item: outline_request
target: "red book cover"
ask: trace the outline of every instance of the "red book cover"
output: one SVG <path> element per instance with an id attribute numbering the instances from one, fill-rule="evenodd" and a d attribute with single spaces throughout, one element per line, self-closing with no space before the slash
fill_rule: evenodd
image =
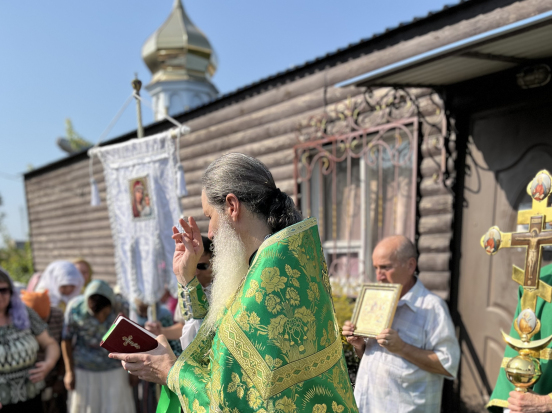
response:
<path id="1" fill-rule="evenodd" d="M 100 346 L 111 352 L 124 353 L 134 353 L 150 351 L 158 347 L 156 336 L 128 318 L 120 314 L 108 331 L 103 337 Z"/>

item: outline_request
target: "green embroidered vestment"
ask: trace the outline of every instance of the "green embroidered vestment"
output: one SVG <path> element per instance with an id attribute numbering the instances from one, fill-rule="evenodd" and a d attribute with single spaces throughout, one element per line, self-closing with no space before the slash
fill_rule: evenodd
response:
<path id="1" fill-rule="evenodd" d="M 507 379 L 504 368 L 510 359 L 519 355 L 514 349 L 506 345 L 504 357 L 500 370 L 497 382 L 487 407 L 492 412 L 500 412 L 508 406 L 509 393 L 514 390 L 514 385 L 510 383 Z M 533 388 L 534 392 L 541 395 L 545 395 L 552 392 L 552 351 L 552 343 L 549 347 L 541 351 L 540 358 L 542 374 L 539 380 Z M 533 340 L 538 340 L 552 335 L 552 304 L 546 302 L 538 296 L 535 314 L 541 321 L 541 331 L 534 336 Z M 540 276 L 541 280 L 547 284 L 552 285 L 552 265 L 547 265 L 541 269 Z M 520 285 L 518 295 L 518 305 L 515 313 L 514 320 L 516 320 L 521 310 L 521 297 L 523 293 L 523 287 Z M 515 330 L 512 323 L 510 336 L 519 340 L 519 335 Z"/>
<path id="2" fill-rule="evenodd" d="M 185 413 L 223 412 L 234 413 L 294 413 L 305 412 L 324 413 L 357 412 L 342 348 L 341 337 L 335 317 L 328 276 L 315 218 L 310 218 L 285 229 L 265 240 L 259 249 L 244 281 L 222 319 L 214 334 L 208 335 L 202 326 L 196 338 L 179 358 L 171 370 L 167 384 L 173 394 L 165 390 L 165 396 L 177 397 Z M 196 283 L 193 288 L 202 288 Z M 160 406 L 168 402 L 161 400 Z"/>

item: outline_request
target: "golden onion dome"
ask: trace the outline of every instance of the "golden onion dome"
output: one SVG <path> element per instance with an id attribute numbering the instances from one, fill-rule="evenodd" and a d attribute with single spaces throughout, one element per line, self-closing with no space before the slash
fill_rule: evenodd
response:
<path id="1" fill-rule="evenodd" d="M 142 48 L 142 57 L 152 74 L 152 83 L 163 81 L 194 80 L 210 79 L 214 74 L 217 68 L 217 59 L 214 51 L 209 41 L 205 35 L 190 19 L 184 10 L 181 0 L 175 0 L 171 14 L 161 27 L 154 32 L 146 41 Z"/>

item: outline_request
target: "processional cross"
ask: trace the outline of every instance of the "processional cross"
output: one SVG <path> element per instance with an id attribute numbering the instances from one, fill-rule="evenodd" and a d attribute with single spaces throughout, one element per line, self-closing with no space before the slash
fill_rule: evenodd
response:
<path id="1" fill-rule="evenodd" d="M 552 302 L 552 287 L 540 280 L 540 270 L 542 259 L 542 250 L 545 245 L 552 245 L 552 230 L 545 230 L 546 224 L 552 223 L 552 207 L 548 207 L 548 199 L 551 193 L 552 185 L 552 177 L 547 170 L 540 170 L 527 187 L 527 191 L 532 198 L 532 209 L 518 212 L 518 225 L 528 225 L 528 231 L 524 232 L 502 233 L 498 227 L 491 227 L 481 239 L 481 245 L 489 255 L 494 255 L 499 249 L 514 247 L 526 247 L 525 270 L 513 265 L 513 280 L 523 286 L 520 314 L 514 322 L 514 328 L 521 338 L 517 339 L 502 332 L 503 337 L 507 344 L 520 354 L 509 360 L 505 368 L 508 380 L 514 384 L 517 391 L 525 392 L 534 385 L 541 375 L 540 363 L 538 359 L 541 350 L 547 347 L 552 340 L 552 336 L 540 340 L 530 341 L 540 330 L 541 324 L 535 314 L 538 296 L 548 302 Z"/>
<path id="2" fill-rule="evenodd" d="M 525 270 L 513 265 L 513 280 L 523 286 L 522 309 L 529 308 L 535 312 L 537 296 L 548 302 L 552 302 L 552 287 L 540 280 L 539 276 L 542 259 L 542 246 L 552 245 L 552 230 L 545 230 L 546 223 L 552 223 L 552 207 L 547 206 L 552 184 L 552 176 L 544 170 L 539 172 L 527 187 L 527 192 L 532 196 L 532 208 L 518 212 L 517 224 L 522 225 L 528 225 L 529 229 L 525 232 L 502 233 L 498 227 L 491 227 L 481 240 L 481 244 L 489 255 L 493 255 L 500 249 L 514 247 L 526 247 Z"/>

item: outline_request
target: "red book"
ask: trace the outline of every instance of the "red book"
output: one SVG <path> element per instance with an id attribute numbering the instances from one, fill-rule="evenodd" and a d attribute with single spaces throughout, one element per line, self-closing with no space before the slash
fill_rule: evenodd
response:
<path id="1" fill-rule="evenodd" d="M 121 314 L 103 337 L 100 346 L 111 352 L 124 353 L 134 353 L 150 351 L 158 347 L 156 336 Z"/>

